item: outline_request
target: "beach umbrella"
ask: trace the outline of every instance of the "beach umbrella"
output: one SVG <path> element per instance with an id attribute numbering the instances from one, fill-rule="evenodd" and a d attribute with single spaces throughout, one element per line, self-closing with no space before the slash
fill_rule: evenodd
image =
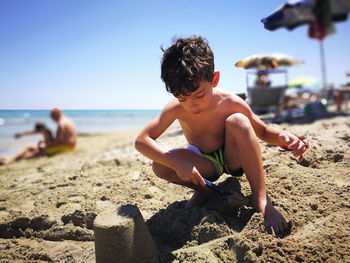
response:
<path id="1" fill-rule="evenodd" d="M 297 87 L 310 86 L 320 84 L 319 80 L 313 77 L 306 76 L 302 76 L 300 77 L 294 78 L 293 80 L 289 81 L 287 85 L 289 88 L 293 87 Z"/>
<path id="2" fill-rule="evenodd" d="M 236 67 L 241 67 L 245 69 L 253 69 L 264 70 L 273 69 L 277 68 L 281 66 L 287 66 L 298 65 L 302 63 L 302 62 L 288 55 L 281 53 L 264 53 L 260 54 L 257 54 L 249 56 L 241 60 L 236 63 L 235 64 Z"/>
<path id="3" fill-rule="evenodd" d="M 283 27 L 292 30 L 300 25 L 309 24 L 308 33 L 309 37 L 319 40 L 320 44 L 321 65 L 323 84 L 324 88 L 327 82 L 326 77 L 325 59 L 323 43 L 324 39 L 335 32 L 333 22 L 345 21 L 347 18 L 350 11 L 350 0 L 290 0 L 281 6 L 267 17 L 260 20 L 264 23 L 264 27 L 269 30 L 274 30 Z"/>
<path id="4" fill-rule="evenodd" d="M 295 78 L 288 82 L 287 86 L 288 90 L 287 94 L 292 93 L 303 93 L 305 92 L 315 94 L 320 92 L 322 87 L 320 81 L 317 79 L 313 77 L 307 76 L 302 76 Z"/>

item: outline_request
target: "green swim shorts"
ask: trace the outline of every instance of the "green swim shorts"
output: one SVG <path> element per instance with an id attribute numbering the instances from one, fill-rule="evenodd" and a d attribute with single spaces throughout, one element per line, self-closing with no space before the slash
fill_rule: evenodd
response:
<path id="1" fill-rule="evenodd" d="M 215 151 L 211 153 L 201 153 L 197 146 L 192 145 L 188 145 L 187 149 L 197 153 L 198 154 L 212 161 L 217 170 L 217 178 L 214 179 L 216 180 L 224 173 L 230 174 L 231 176 L 236 177 L 240 177 L 242 176 L 244 172 L 242 168 L 238 168 L 238 169 L 232 172 L 229 171 L 224 162 L 224 147 L 222 147 Z"/>

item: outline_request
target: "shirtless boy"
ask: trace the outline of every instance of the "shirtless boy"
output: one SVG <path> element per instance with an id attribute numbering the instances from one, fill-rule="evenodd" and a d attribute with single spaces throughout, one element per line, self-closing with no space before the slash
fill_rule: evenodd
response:
<path id="1" fill-rule="evenodd" d="M 256 116 L 242 99 L 235 95 L 217 88 L 220 76 L 219 72 L 214 70 L 214 56 L 205 39 L 201 37 L 179 38 L 173 45 L 164 51 L 161 68 L 161 78 L 165 83 L 167 91 L 172 93 L 175 97 L 165 106 L 160 115 L 150 122 L 137 137 L 135 144 L 136 149 L 149 158 L 153 160 L 153 170 L 157 176 L 170 182 L 192 188 L 195 192 L 187 204 L 192 206 L 200 205 L 208 198 L 211 190 L 206 185 L 202 177 L 212 181 L 220 177 L 223 172 L 239 176 L 244 171 L 251 187 L 252 195 L 252 201 L 257 211 L 263 213 L 267 229 L 276 233 L 284 231 L 287 227 L 285 218 L 273 206 L 267 194 L 261 154 L 258 138 L 270 144 L 286 146 L 297 157 L 301 160 L 307 147 L 298 137 L 292 134 L 266 125 Z M 157 144 L 156 140 L 175 120 L 179 121 L 190 147 L 186 149 L 178 149 L 166 151 Z M 220 156 L 220 150 L 223 155 L 224 163 L 219 160 L 211 160 L 202 154 L 217 152 Z"/>

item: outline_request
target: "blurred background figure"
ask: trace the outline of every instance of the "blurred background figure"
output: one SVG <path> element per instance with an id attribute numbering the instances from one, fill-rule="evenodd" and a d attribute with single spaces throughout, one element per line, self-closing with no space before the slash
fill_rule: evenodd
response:
<path id="1" fill-rule="evenodd" d="M 75 126 L 72 120 L 65 116 L 59 108 L 52 108 L 50 115 L 51 117 L 58 125 L 55 138 L 53 144 L 49 146 L 44 150 L 46 154 L 50 155 L 73 150 L 76 144 L 76 139 L 77 135 Z"/>
<path id="2" fill-rule="evenodd" d="M 268 75 L 269 74 L 265 73 L 258 72 L 257 75 L 257 77 L 254 84 L 256 86 L 254 87 L 261 88 L 267 88 L 271 86 L 271 82 L 268 77 Z"/>
<path id="3" fill-rule="evenodd" d="M 316 97 L 319 97 L 322 89 L 322 85 L 318 79 L 311 76 L 299 76 L 288 82 L 287 89 L 284 99 L 283 104 L 283 110 L 290 110 L 304 108 L 307 103 L 311 101 L 314 101 Z"/>
<path id="4" fill-rule="evenodd" d="M 334 100 L 337 106 L 336 109 L 339 113 L 342 109 L 342 105 L 346 103 L 346 107 L 348 107 L 347 102 L 350 98 L 350 78 L 349 80 L 346 84 L 339 87 L 334 90 Z M 350 77 L 350 72 L 346 72 L 346 75 L 349 79 Z"/>
<path id="5" fill-rule="evenodd" d="M 13 136 L 16 138 L 19 138 L 23 136 L 41 134 L 43 137 L 36 146 L 27 146 L 22 150 L 18 153 L 11 157 L 5 158 L 0 156 L 0 164 L 5 164 L 14 162 L 23 159 L 27 159 L 40 156 L 47 155 L 51 155 L 74 150 L 76 143 L 76 139 L 77 135 L 74 123 L 67 117 L 63 114 L 61 110 L 57 108 L 53 108 L 50 113 L 51 119 L 57 123 L 57 129 L 55 137 L 52 133 L 46 126 L 43 122 L 36 122 L 34 130 L 17 133 Z"/>
<path id="6" fill-rule="evenodd" d="M 42 155 L 45 155 L 45 150 L 46 148 L 54 143 L 54 138 L 51 131 L 46 127 L 45 123 L 41 122 L 37 122 L 35 125 L 34 130 L 26 131 L 19 133 L 17 133 L 13 136 L 17 139 L 23 136 L 33 135 L 40 134 L 42 135 L 43 139 L 40 140 L 36 146 L 27 146 L 22 150 L 18 153 L 11 157 L 7 158 L 0 157 L 0 164 L 11 163 L 22 159 L 26 159 L 31 158 Z"/>

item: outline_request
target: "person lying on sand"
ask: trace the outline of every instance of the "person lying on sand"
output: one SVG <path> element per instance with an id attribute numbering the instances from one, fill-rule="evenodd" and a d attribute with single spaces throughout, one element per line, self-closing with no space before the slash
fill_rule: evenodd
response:
<path id="1" fill-rule="evenodd" d="M 20 151 L 20 152 L 9 158 L 2 158 L 0 159 L 0 163 L 4 164 L 7 163 L 11 163 L 22 159 L 26 159 L 31 158 L 45 154 L 45 148 L 48 146 L 53 144 L 54 140 L 52 133 L 46 126 L 43 122 L 37 122 L 35 125 L 34 130 L 27 131 L 19 133 L 17 133 L 13 136 L 16 138 L 19 138 L 23 136 L 33 135 L 40 134 L 43 136 L 43 139 L 38 142 L 37 146 L 27 146 Z"/>
<path id="2" fill-rule="evenodd" d="M 51 155 L 67 151 L 73 151 L 76 143 L 76 131 L 73 122 L 63 114 L 61 110 L 57 108 L 53 108 L 50 113 L 51 117 L 58 125 L 56 133 L 56 137 L 53 137 L 51 131 L 42 123 L 37 123 L 34 130 L 15 134 L 15 139 L 25 135 L 42 134 L 44 139 L 39 141 L 38 146 L 27 146 L 21 151 L 15 155 L 9 158 L 0 157 L 0 164 L 6 164 L 14 162 L 22 159 L 26 159 L 44 155 Z"/>
<path id="3" fill-rule="evenodd" d="M 211 189 L 207 187 L 203 178 L 213 181 L 217 180 L 223 172 L 238 177 L 245 173 L 249 182 L 252 193 L 252 202 L 257 211 L 263 213 L 267 229 L 276 233 L 285 231 L 287 227 L 286 221 L 282 214 L 274 208 L 267 194 L 261 153 L 258 138 L 270 144 L 283 146 L 292 151 L 293 155 L 302 160 L 307 144 L 291 133 L 267 126 L 251 110 L 245 101 L 233 94 L 217 88 L 220 76 L 219 71 L 214 71 L 214 55 L 205 38 L 199 37 L 180 38 L 166 50 L 162 49 L 164 53 L 161 66 L 161 78 L 165 83 L 167 91 L 172 93 L 174 97 L 163 109 L 159 116 L 150 122 L 138 136 L 135 142 L 136 149 L 149 158 L 153 160 L 153 170 L 157 176 L 170 182 L 192 188 L 195 192 L 186 205 L 191 206 L 199 206 L 210 196 Z M 175 149 L 167 152 L 157 144 L 156 140 L 175 120 L 179 121 L 185 136 L 190 146 L 186 149 Z"/>

